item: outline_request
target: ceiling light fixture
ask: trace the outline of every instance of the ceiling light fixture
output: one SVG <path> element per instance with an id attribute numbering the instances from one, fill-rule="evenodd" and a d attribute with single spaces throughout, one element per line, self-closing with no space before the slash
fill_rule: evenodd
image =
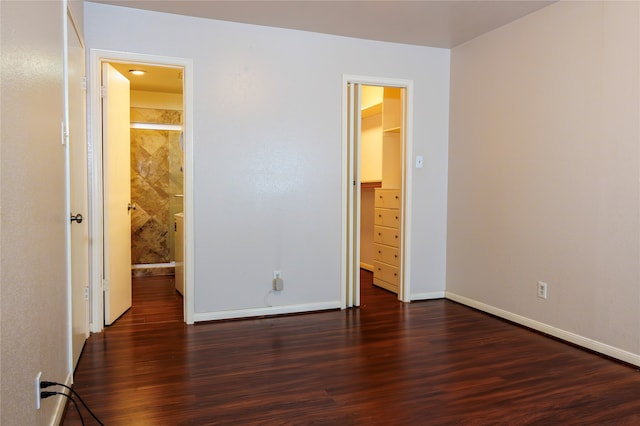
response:
<path id="1" fill-rule="evenodd" d="M 143 70 L 139 70 L 133 69 L 128 72 L 134 75 L 143 75 L 147 72 Z"/>

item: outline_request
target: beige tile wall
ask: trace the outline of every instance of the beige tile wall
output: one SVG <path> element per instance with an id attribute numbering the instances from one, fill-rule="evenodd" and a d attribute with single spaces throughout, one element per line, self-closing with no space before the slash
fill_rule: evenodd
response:
<path id="1" fill-rule="evenodd" d="M 132 214 L 132 264 L 166 263 L 173 260 L 173 214 L 182 210 L 182 198 L 173 196 L 182 193 L 181 153 L 179 143 L 180 131 L 131 129 L 131 196 L 137 207 Z M 177 124 L 181 123 L 181 111 L 174 111 L 140 108 L 131 108 L 131 122 Z"/>

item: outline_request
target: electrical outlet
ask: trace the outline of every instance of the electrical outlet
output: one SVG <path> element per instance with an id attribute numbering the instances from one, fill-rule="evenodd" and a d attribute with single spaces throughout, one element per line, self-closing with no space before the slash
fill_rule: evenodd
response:
<path id="1" fill-rule="evenodd" d="M 273 281 L 273 290 L 276 291 L 282 291 L 283 289 L 283 282 L 282 278 L 275 278 Z"/>
<path id="2" fill-rule="evenodd" d="M 548 286 L 547 283 L 540 281 L 538 281 L 538 297 L 543 299 L 547 299 Z"/>
<path id="3" fill-rule="evenodd" d="M 35 378 L 35 382 L 36 400 L 36 409 L 39 410 L 41 405 L 41 388 L 40 386 L 41 382 L 41 378 L 42 372 L 38 372 Z"/>
<path id="4" fill-rule="evenodd" d="M 283 283 L 281 271 L 277 270 L 275 270 L 274 272 L 273 270 L 272 290 L 275 291 L 279 291 L 283 290 Z"/>
<path id="5" fill-rule="evenodd" d="M 277 270 L 273 270 L 272 290 L 275 291 L 279 291 L 283 290 L 283 284 L 282 275 L 281 271 Z"/>

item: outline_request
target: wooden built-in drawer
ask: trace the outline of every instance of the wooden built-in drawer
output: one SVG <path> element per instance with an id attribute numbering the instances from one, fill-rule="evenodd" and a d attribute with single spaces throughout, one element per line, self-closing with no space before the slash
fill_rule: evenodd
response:
<path id="1" fill-rule="evenodd" d="M 399 284 L 399 268 L 380 262 L 374 260 L 374 280 L 377 278 L 390 283 L 396 286 L 400 285 Z"/>
<path id="2" fill-rule="evenodd" d="M 379 225 L 396 228 L 400 229 L 400 210 L 396 209 L 376 208 L 375 207 L 374 220 L 375 225 Z"/>
<path id="3" fill-rule="evenodd" d="M 398 189 L 375 189 L 375 199 L 374 206 L 377 207 L 389 208 L 396 209 L 400 209 L 401 205 L 400 190 Z"/>
<path id="4" fill-rule="evenodd" d="M 399 248 L 378 244 L 374 244 L 374 259 L 381 262 L 394 266 L 399 266 Z"/>
<path id="5" fill-rule="evenodd" d="M 400 241 L 400 233 L 399 229 L 380 226 L 374 226 L 374 242 L 377 243 L 387 245 L 394 247 L 399 247 Z"/>

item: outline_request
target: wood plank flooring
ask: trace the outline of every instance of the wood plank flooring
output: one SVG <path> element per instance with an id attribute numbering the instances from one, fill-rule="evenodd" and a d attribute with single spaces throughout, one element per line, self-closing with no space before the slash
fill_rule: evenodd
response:
<path id="1" fill-rule="evenodd" d="M 133 308 L 105 332 L 89 337 L 75 376 L 75 388 L 106 425 L 598 425 L 640 425 L 640 375 L 637 370 L 546 337 L 450 301 L 438 300 L 400 304 L 392 294 L 371 285 L 370 274 L 363 272 L 362 306 L 358 309 L 290 316 L 189 325 L 181 323 L 181 298 L 172 291 L 173 280 L 135 280 Z M 63 425 L 80 425 L 76 412 L 69 406 Z"/>

